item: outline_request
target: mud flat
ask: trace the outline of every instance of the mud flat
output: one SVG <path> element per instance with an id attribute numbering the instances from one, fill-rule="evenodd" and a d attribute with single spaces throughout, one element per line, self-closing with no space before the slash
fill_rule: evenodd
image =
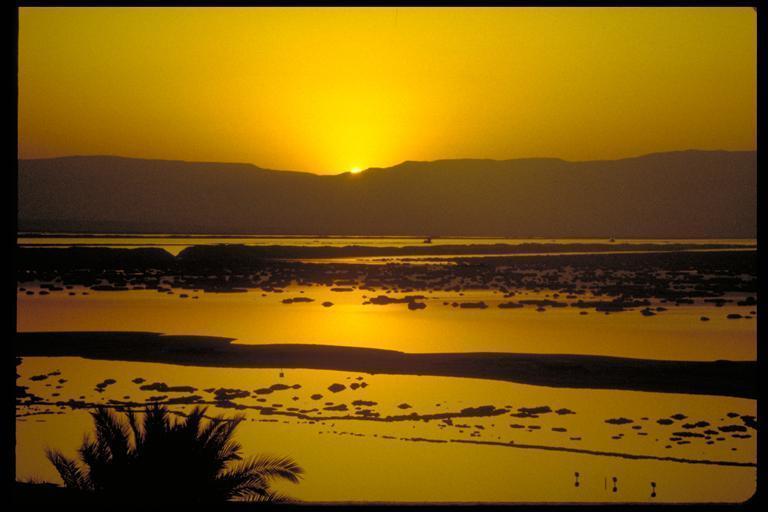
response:
<path id="1" fill-rule="evenodd" d="M 30 332 L 16 334 L 16 356 L 74 356 L 92 359 L 155 362 L 181 365 L 222 367 L 319 369 L 371 373 L 480 378 L 554 387 L 628 390 L 729 396 L 744 398 L 757 398 L 757 364 L 752 361 L 724 361 L 700 362 L 635 359 L 599 356 L 500 353 L 451 353 L 413 354 L 390 350 L 322 345 L 291 344 L 251 345 L 232 344 L 232 338 L 196 336 L 174 336 L 145 332 Z"/>

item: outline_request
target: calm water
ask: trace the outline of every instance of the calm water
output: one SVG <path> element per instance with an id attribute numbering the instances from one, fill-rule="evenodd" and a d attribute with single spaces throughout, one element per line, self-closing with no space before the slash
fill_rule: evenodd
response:
<path id="1" fill-rule="evenodd" d="M 296 498 L 310 501 L 681 502 L 740 502 L 750 497 L 755 489 L 756 432 L 752 427 L 730 432 L 727 427 L 742 424 L 741 416 L 755 416 L 757 400 L 707 396 L 624 391 L 551 388 L 477 379 L 359 374 L 316 370 L 287 370 L 281 379 L 278 370 L 198 368 L 146 363 L 95 361 L 73 358 L 27 357 L 18 368 L 18 382 L 50 404 L 17 408 L 17 477 L 60 481 L 42 452 L 45 446 L 55 446 L 72 456 L 92 422 L 86 411 L 51 404 L 72 399 L 98 403 L 114 400 L 143 402 L 158 392 L 141 391 L 132 379 L 195 387 L 204 400 L 211 400 L 210 388 L 258 389 L 279 382 L 302 385 L 300 389 L 235 400 L 246 407 L 274 406 L 278 413 L 269 416 L 249 407 L 238 437 L 247 453 L 266 452 L 293 456 L 307 471 L 301 485 L 280 484 L 278 489 Z M 99 292 L 77 286 L 40 296 L 38 284 L 27 284 L 17 295 L 17 331 L 132 330 L 231 337 L 238 343 L 311 343 L 382 348 L 414 352 L 513 352 L 587 354 L 676 360 L 756 359 L 756 307 L 735 305 L 743 296 L 731 294 L 733 301 L 720 308 L 697 298 L 693 304 L 663 304 L 667 310 L 646 318 L 638 309 L 610 314 L 570 307 L 499 309 L 497 304 L 510 300 L 495 290 L 424 291 L 426 308 L 412 312 L 405 304 L 376 305 L 363 303 L 379 293 L 362 290 L 332 291 L 329 286 L 300 286 L 294 283 L 275 293 L 255 288 L 243 293 L 209 293 L 199 290 Z M 421 241 L 403 238 L 223 238 L 111 237 L 92 238 L 19 238 L 19 243 L 49 245 L 161 246 L 176 254 L 187 245 L 224 242 L 258 245 L 412 245 Z M 509 409 L 499 416 L 453 417 L 451 423 L 419 420 L 418 415 L 454 411 L 486 405 Z M 382 417 L 418 413 L 414 419 L 388 422 L 368 419 L 324 419 L 358 413 L 354 400 L 376 403 L 366 407 Z M 548 240 L 435 239 L 433 244 L 552 242 Z M 521 290 L 513 299 L 551 299 L 551 291 Z M 483 300 L 490 307 L 480 310 L 454 308 L 451 303 Z M 550 407 L 536 418 L 513 416 L 519 408 Z M 659 243 L 755 243 L 748 240 L 655 241 Z M 118 381 L 103 393 L 94 392 L 95 384 L 109 378 Z M 327 389 L 334 382 L 349 386 L 337 395 Z M 56 371 L 62 374 L 35 382 L 29 378 Z M 313 302 L 282 303 L 285 298 L 312 298 Z M 312 411 L 302 418 L 288 414 L 291 410 Z M 215 412 L 231 415 L 235 411 L 212 406 Z M 352 382 L 366 382 L 366 388 L 350 389 Z M 678 413 L 686 419 L 659 423 Z M 348 409 L 340 413 L 324 409 L 343 405 Z M 652 499 L 650 482 L 657 483 L 657 496 Z M 176 405 L 173 410 L 186 411 L 192 406 Z M 560 242 L 606 242 L 581 239 Z M 747 318 L 727 319 L 732 312 Z M 635 461 L 626 455 L 651 457 Z M 622 417 L 631 422 L 605 422 Z M 720 465 L 731 461 L 748 466 Z M 707 427 L 689 425 L 706 421 Z"/>
<path id="2" fill-rule="evenodd" d="M 480 351 L 609 355 L 652 359 L 711 360 L 719 359 L 752 360 L 756 358 L 756 319 L 728 320 L 727 315 L 735 311 L 746 316 L 755 307 L 730 305 L 719 308 L 701 302 L 674 307 L 653 317 L 643 317 L 638 310 L 607 314 L 592 311 L 582 316 L 578 308 L 551 308 L 539 313 L 533 306 L 517 309 L 498 309 L 498 303 L 508 301 L 498 292 L 475 290 L 457 293 L 427 291 L 426 310 L 410 311 L 405 304 L 363 305 L 367 298 L 379 294 L 364 291 L 334 292 L 323 286 L 301 287 L 293 286 L 280 293 L 263 293 L 257 289 L 244 293 L 228 294 L 199 292 L 183 299 L 180 293 L 168 294 L 145 289 L 120 292 L 86 292 L 76 287 L 72 295 L 62 291 L 43 296 L 20 293 L 17 300 L 17 331 L 122 330 L 235 337 L 238 343 L 312 343 L 392 349 L 410 352 L 476 352 Z M 452 308 L 450 303 L 457 301 L 486 301 L 489 309 L 475 310 Z M 519 293 L 515 299 L 550 298 L 550 293 Z M 294 297 L 312 298 L 315 302 L 284 304 L 281 300 Z M 709 315 L 710 322 L 700 322 L 701 315 Z M 324 301 L 334 302 L 332 307 L 322 307 Z"/>
<path id="3" fill-rule="evenodd" d="M 282 379 L 276 370 L 196 368 L 144 363 L 118 363 L 70 358 L 25 358 L 19 369 L 19 383 L 48 400 L 79 398 L 101 402 L 126 399 L 142 401 L 157 392 L 139 390 L 133 379 L 197 387 L 195 394 L 212 397 L 202 389 L 223 387 L 252 390 L 279 382 L 302 385 L 300 389 L 276 392 L 266 396 L 264 404 L 289 412 L 288 408 L 314 409 L 309 420 L 245 410 L 247 420 L 240 426 L 239 439 L 248 453 L 266 452 L 293 456 L 307 471 L 305 480 L 299 485 L 281 484 L 279 489 L 298 499 L 318 501 L 682 501 L 743 501 L 754 492 L 755 468 L 622 458 L 623 454 L 701 461 L 755 463 L 755 431 L 735 437 L 728 433 L 680 439 L 675 432 L 702 432 L 704 428 L 686 430 L 684 423 L 706 421 L 713 428 L 742 423 L 727 414 L 755 415 L 756 401 L 731 398 L 604 390 L 559 389 L 474 379 L 378 375 L 316 370 L 286 370 Z M 59 446 L 67 455 L 74 455 L 84 432 L 92 428 L 87 412 L 40 405 L 30 412 L 51 412 L 17 418 L 17 476 L 58 480 L 53 470 L 43 457 L 45 445 Z M 553 411 L 568 409 L 568 414 L 544 413 L 535 418 L 512 417 L 508 414 L 489 417 L 453 417 L 451 426 L 440 420 L 382 421 L 323 419 L 353 413 L 355 399 L 377 403 L 369 407 L 383 416 L 448 412 L 485 405 L 515 409 L 548 406 Z M 349 384 L 364 381 L 367 387 L 333 393 L 326 389 L 333 383 Z M 619 455 L 605 456 L 545 449 L 541 447 L 602 451 Z M 110 377 L 118 381 L 102 394 L 94 392 L 94 384 Z M 58 370 L 61 374 L 36 383 L 28 377 Z M 657 422 L 678 413 L 688 417 L 666 426 Z M 349 412 L 328 411 L 323 407 L 346 404 Z M 236 401 L 247 406 L 260 404 L 255 396 Z M 619 417 L 633 421 L 619 426 L 604 421 Z M 651 482 L 657 482 L 657 498 L 650 498 Z M 611 477 L 618 477 L 617 493 L 612 490 Z M 575 487 L 574 472 L 580 472 L 580 487 Z M 213 409 L 217 413 L 233 414 L 232 410 Z M 311 398 L 315 392 L 324 396 L 319 401 Z M 188 410 L 190 406 L 174 406 L 178 410 Z"/>

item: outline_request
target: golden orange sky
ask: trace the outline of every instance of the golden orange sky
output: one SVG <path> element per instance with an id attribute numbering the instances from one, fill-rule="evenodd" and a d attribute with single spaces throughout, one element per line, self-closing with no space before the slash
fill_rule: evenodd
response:
<path id="1" fill-rule="evenodd" d="M 756 121 L 756 14 L 752 8 L 106 8 L 19 8 L 19 158 L 99 154 L 201 161 L 246 162 L 267 168 L 329 173 L 393 165 L 402 161 L 468 157 L 500 159 L 543 156 L 577 160 L 620 158 L 658 151 L 689 149 L 754 150 Z"/>

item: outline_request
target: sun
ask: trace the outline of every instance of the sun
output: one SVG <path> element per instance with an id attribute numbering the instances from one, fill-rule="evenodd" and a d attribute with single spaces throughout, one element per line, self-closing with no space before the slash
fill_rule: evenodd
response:
<path id="1" fill-rule="evenodd" d="M 362 170 L 360 167 L 352 167 L 349 172 L 353 174 L 358 174 L 363 171 Z"/>

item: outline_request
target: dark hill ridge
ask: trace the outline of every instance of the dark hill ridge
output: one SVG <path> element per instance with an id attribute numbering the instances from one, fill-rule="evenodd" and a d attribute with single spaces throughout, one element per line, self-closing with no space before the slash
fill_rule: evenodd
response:
<path id="1" fill-rule="evenodd" d="M 386 169 L 373 168 L 356 175 L 347 173 L 331 176 L 263 169 L 250 165 L 148 160 L 104 156 L 19 160 L 19 230 L 104 232 L 309 234 L 367 235 L 559 237 L 716 238 L 754 238 L 756 230 L 756 152 L 682 151 L 617 160 L 573 162 L 556 159 L 408 161 Z"/>

